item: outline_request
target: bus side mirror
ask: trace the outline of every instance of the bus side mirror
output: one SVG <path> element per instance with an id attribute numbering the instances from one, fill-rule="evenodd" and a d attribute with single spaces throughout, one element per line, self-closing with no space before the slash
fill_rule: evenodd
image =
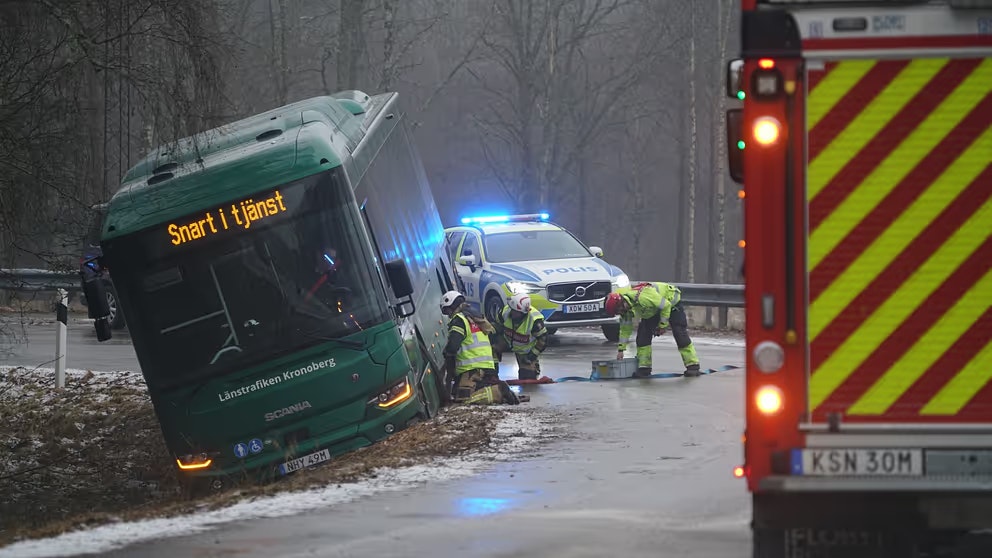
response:
<path id="1" fill-rule="evenodd" d="M 394 296 L 399 300 L 396 309 L 398 316 L 402 318 L 412 315 L 415 311 L 415 304 L 412 299 L 412 295 L 414 292 L 412 281 L 407 267 L 405 263 L 402 259 L 395 259 L 385 263 L 385 270 L 393 291 Z M 409 306 L 409 312 L 405 309 Z"/>
<path id="2" fill-rule="evenodd" d="M 95 328 L 97 335 L 98 341 L 102 342 L 111 339 L 112 335 L 109 320 L 110 309 L 105 287 L 103 281 L 100 276 L 84 278 L 83 283 L 83 291 L 91 314 L 95 320 Z"/>
<path id="3" fill-rule="evenodd" d="M 744 100 L 745 94 L 743 88 L 743 60 L 739 59 L 734 59 L 727 62 L 726 79 L 726 94 L 728 98 Z"/>
<path id="4" fill-rule="evenodd" d="M 726 111 L 726 125 L 727 145 L 728 167 L 729 173 L 732 179 L 739 184 L 743 184 L 744 160 L 744 152 L 745 144 L 742 130 L 743 114 L 742 109 L 730 109 Z"/>

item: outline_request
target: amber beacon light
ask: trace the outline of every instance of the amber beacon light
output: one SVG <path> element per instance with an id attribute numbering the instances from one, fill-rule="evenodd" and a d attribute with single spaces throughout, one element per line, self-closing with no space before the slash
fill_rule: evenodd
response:
<path id="1" fill-rule="evenodd" d="M 755 404 L 758 410 L 767 415 L 773 415 L 779 412 L 783 407 L 783 395 L 782 390 L 775 386 L 767 385 L 758 389 L 755 394 Z"/>
<path id="2" fill-rule="evenodd" d="M 752 128 L 752 134 L 754 138 L 760 145 L 767 146 L 774 145 L 779 139 L 781 132 L 781 123 L 775 118 L 768 116 L 763 116 L 755 119 Z"/>

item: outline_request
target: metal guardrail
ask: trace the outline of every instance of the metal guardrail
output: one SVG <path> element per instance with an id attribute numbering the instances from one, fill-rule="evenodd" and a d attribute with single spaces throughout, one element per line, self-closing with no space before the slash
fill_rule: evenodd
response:
<path id="1" fill-rule="evenodd" d="M 72 291 L 82 290 L 79 273 L 55 272 L 37 269 L 0 269 L 0 290 L 34 291 L 53 290 L 60 288 Z M 675 283 L 681 290 L 683 304 L 687 306 L 718 307 L 727 308 L 744 306 L 744 284 L 735 284 Z"/>
<path id="2" fill-rule="evenodd" d="M 55 290 L 60 288 L 69 291 L 80 291 L 82 287 L 79 272 L 56 272 L 38 269 L 0 269 L 0 290 L 29 291 L 38 291 Z"/>
<path id="3" fill-rule="evenodd" d="M 727 308 L 731 307 L 740 308 L 744 307 L 744 284 L 701 284 L 673 283 L 680 288 L 682 295 L 681 299 L 684 306 L 714 307 Z"/>

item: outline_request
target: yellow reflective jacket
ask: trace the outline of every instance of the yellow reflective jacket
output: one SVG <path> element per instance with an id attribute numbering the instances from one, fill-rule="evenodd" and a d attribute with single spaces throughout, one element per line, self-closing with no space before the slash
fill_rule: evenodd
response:
<path id="1" fill-rule="evenodd" d="M 635 317 L 642 320 L 652 317 L 660 313 L 659 327 L 667 328 L 672 308 L 681 301 L 681 292 L 675 285 L 659 282 L 653 283 L 641 283 L 616 290 L 630 305 L 630 310 L 620 314 L 620 337 L 619 350 L 625 350 L 628 341 L 633 329 L 633 321 Z"/>

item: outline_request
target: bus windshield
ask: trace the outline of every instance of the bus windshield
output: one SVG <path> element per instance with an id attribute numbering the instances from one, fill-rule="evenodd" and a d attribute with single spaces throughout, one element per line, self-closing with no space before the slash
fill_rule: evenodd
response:
<path id="1" fill-rule="evenodd" d="M 133 305 L 137 323 L 128 324 L 141 332 L 133 340 L 141 348 L 143 372 L 150 382 L 173 385 L 242 368 L 307 346 L 348 335 L 390 319 L 384 295 L 375 273 L 360 219 L 340 168 L 201 211 L 158 227 L 105 243 L 109 266 L 113 268 L 123 304 Z M 120 262 L 114 253 L 128 254 Z"/>
<path id="2" fill-rule="evenodd" d="M 548 230 L 546 231 L 520 231 L 491 234 L 486 235 L 485 240 L 486 257 L 488 261 L 496 263 L 503 262 L 560 259 L 587 257 L 591 255 L 585 247 L 568 232 L 561 230 Z"/>

